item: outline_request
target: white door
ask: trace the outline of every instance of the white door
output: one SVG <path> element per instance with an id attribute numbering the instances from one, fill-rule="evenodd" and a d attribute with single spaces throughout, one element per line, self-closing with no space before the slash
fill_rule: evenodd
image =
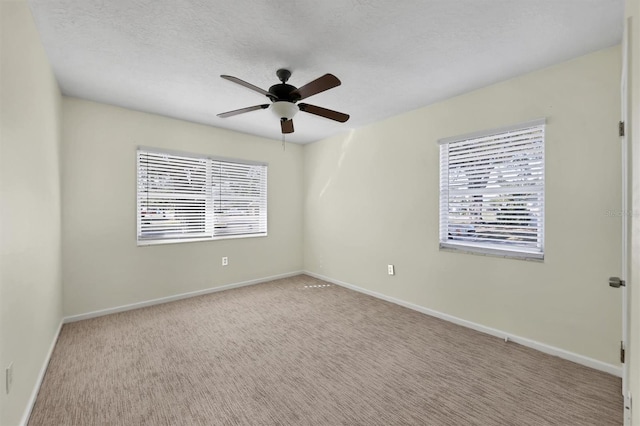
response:
<path id="1" fill-rule="evenodd" d="M 625 128 L 621 137 L 622 165 L 622 238 L 622 274 L 621 278 L 624 282 L 628 282 L 629 246 L 629 217 L 631 213 L 629 209 L 629 163 L 630 158 L 628 148 L 628 139 L 629 129 Z M 625 127 L 629 127 L 627 114 L 628 110 L 628 93 L 629 41 L 630 27 L 631 23 L 629 18 L 625 23 L 622 44 L 622 64 L 621 87 L 621 120 Z M 622 320 L 622 324 L 621 349 L 626 352 L 628 337 L 628 286 L 621 286 Z M 630 401 L 628 401 L 628 360 L 622 363 L 622 392 L 624 399 L 624 425 L 630 425 Z"/>

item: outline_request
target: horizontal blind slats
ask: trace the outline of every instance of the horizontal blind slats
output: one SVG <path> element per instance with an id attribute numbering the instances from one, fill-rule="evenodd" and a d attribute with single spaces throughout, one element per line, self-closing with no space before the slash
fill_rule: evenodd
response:
<path id="1" fill-rule="evenodd" d="M 507 132 L 440 144 L 440 242 L 447 243 L 462 242 L 489 248 L 519 247 L 542 253 L 544 206 L 544 124 Z"/>
<path id="2" fill-rule="evenodd" d="M 535 134 L 543 131 L 544 125 L 523 128 L 516 131 L 506 132 L 481 136 L 453 142 L 450 143 L 454 149 L 462 147 L 466 147 L 476 145 L 480 145 L 488 143 L 494 143 L 496 140 L 516 137 L 528 134 Z"/>
<path id="3" fill-rule="evenodd" d="M 251 235 L 266 235 L 267 229 L 267 166 L 230 161 L 184 156 L 139 149 L 137 157 L 138 171 L 138 238 L 143 240 L 188 238 L 201 237 L 214 238 L 218 236 Z"/>

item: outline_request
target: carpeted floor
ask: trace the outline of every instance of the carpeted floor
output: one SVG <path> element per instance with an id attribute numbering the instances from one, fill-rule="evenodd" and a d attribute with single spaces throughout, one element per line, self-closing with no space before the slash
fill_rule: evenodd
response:
<path id="1" fill-rule="evenodd" d="M 358 293 L 305 276 L 290 278 L 64 325 L 28 425 L 477 425 L 622 425 L 621 379 Z"/>

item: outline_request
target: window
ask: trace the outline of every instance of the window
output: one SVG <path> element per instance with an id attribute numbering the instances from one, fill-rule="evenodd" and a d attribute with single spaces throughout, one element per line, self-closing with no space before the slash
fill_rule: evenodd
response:
<path id="1" fill-rule="evenodd" d="M 186 154 L 178 154 L 146 149 L 137 149 L 137 239 L 139 245 L 235 237 L 267 236 L 267 165 L 231 160 L 223 160 Z"/>
<path id="2" fill-rule="evenodd" d="M 532 259 L 542 259 L 544 254 L 544 141 L 545 123 L 544 119 L 502 129 L 440 140 L 440 247 L 450 249 Z"/>

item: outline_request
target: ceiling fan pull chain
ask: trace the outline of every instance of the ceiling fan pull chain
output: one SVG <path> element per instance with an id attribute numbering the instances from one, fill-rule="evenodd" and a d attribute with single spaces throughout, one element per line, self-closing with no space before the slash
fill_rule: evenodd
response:
<path id="1" fill-rule="evenodd" d="M 285 135 L 286 134 L 282 133 L 282 146 L 284 152 L 285 150 Z"/>

